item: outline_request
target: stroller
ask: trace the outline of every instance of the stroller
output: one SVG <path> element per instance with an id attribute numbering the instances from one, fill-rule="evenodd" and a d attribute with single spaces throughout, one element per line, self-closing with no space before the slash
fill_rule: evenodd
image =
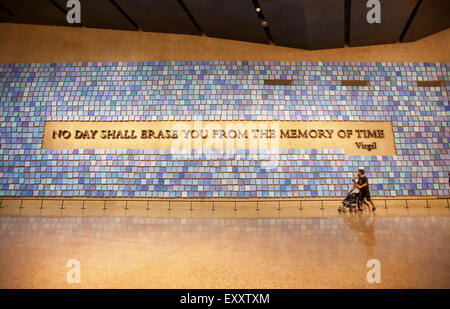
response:
<path id="1" fill-rule="evenodd" d="M 345 213 L 347 209 L 351 212 L 356 211 L 359 209 L 363 209 L 366 205 L 369 205 L 365 201 L 360 199 L 360 191 L 358 188 L 354 187 L 353 188 L 349 190 L 347 195 L 343 201 L 341 206 L 339 206 L 338 211 L 341 212 Z M 362 202 L 362 206 L 361 208 L 361 204 Z"/>

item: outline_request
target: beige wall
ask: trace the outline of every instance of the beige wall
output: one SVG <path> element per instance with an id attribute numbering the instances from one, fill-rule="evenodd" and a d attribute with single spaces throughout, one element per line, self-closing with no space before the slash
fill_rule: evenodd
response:
<path id="1" fill-rule="evenodd" d="M 47 149 L 170 149 L 176 152 L 181 151 L 191 153 L 191 149 L 221 149 L 225 152 L 234 149 L 263 149 L 267 150 L 280 149 L 344 149 L 345 155 L 380 156 L 391 156 L 396 155 L 392 122 L 372 121 L 272 121 L 215 121 L 117 121 L 113 122 L 73 121 L 47 121 L 45 124 L 42 148 Z M 192 135 L 198 137 L 192 139 L 191 131 L 202 132 Z M 149 130 L 153 131 L 153 137 L 149 136 Z M 370 137 L 366 131 L 372 132 Z M 288 135 L 282 136 L 281 131 Z M 67 135 L 59 134 L 66 131 Z M 271 160 L 277 160 L 275 155 Z M 116 132 L 122 134 L 117 137 Z M 237 136 L 238 132 L 243 135 Z"/>
<path id="2" fill-rule="evenodd" d="M 139 61 L 162 60 L 274 60 L 297 61 L 355 61 L 438 62 L 450 62 L 450 29 L 441 32 L 416 42 L 408 43 L 311 51 L 261 44 L 243 42 L 198 36 L 130 31 L 108 30 L 100 29 L 31 25 L 0 23 L 0 62 L 62 62 L 85 61 Z"/>

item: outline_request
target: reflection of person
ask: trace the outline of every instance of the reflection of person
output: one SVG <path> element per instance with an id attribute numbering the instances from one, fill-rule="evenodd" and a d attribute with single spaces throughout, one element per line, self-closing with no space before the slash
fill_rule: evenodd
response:
<path id="1" fill-rule="evenodd" d="M 371 199 L 370 193 L 368 180 L 363 169 L 359 169 L 358 172 L 358 181 L 356 185 L 356 187 L 360 189 L 360 202 L 363 203 L 365 198 L 370 204 L 369 205 L 369 211 L 373 210 L 373 211 L 377 210 L 372 200 Z"/>
<path id="2" fill-rule="evenodd" d="M 367 257 L 372 258 L 374 257 L 376 241 L 375 236 L 376 214 L 362 215 L 358 214 L 354 215 L 344 216 L 344 222 L 358 237 L 358 238 L 363 244 L 366 250 Z"/>

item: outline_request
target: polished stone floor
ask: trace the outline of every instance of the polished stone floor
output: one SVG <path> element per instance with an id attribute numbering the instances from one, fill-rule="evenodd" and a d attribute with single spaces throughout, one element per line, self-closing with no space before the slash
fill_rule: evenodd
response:
<path id="1" fill-rule="evenodd" d="M 450 211 L 444 204 L 425 208 L 423 204 L 417 203 L 408 208 L 399 205 L 386 208 L 379 206 L 375 214 L 366 212 L 338 214 L 335 206 L 298 208 L 294 207 L 262 207 L 258 211 L 251 207 L 240 206 L 238 210 L 218 207 L 214 210 L 198 208 L 193 210 L 180 208 L 169 210 L 165 207 L 146 209 L 127 209 L 124 213 L 113 207 L 89 207 L 85 209 L 72 208 L 32 207 L 19 208 L 10 205 L 0 209 L 0 288 L 450 288 Z M 67 283 L 67 262 L 70 258 L 80 261 L 81 283 Z M 380 263 L 381 283 L 368 283 L 365 276 L 369 270 L 366 264 L 369 259 L 377 259 Z"/>

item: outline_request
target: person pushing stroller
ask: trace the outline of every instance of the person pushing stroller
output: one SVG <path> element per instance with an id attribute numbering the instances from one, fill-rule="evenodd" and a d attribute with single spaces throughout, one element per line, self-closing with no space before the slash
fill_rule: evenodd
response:
<path id="1" fill-rule="evenodd" d="M 369 202 L 368 207 L 369 207 L 369 211 L 375 211 L 376 209 L 375 205 L 371 199 L 368 180 L 366 176 L 365 177 L 365 173 L 364 169 L 359 169 L 358 172 L 358 180 L 356 185 L 355 186 L 360 190 L 358 202 L 358 209 L 361 210 L 361 203 L 364 202 L 364 204 L 366 199 Z"/>
<path id="2" fill-rule="evenodd" d="M 349 190 L 347 195 L 345 199 L 343 200 L 342 205 L 338 209 L 339 212 L 345 212 L 348 207 L 350 211 L 354 210 L 361 211 L 363 210 L 363 205 L 367 205 L 369 209 L 375 211 L 376 207 L 371 199 L 369 189 L 368 180 L 363 169 L 359 169 L 358 172 L 357 180 L 353 179 L 353 187 Z"/>

